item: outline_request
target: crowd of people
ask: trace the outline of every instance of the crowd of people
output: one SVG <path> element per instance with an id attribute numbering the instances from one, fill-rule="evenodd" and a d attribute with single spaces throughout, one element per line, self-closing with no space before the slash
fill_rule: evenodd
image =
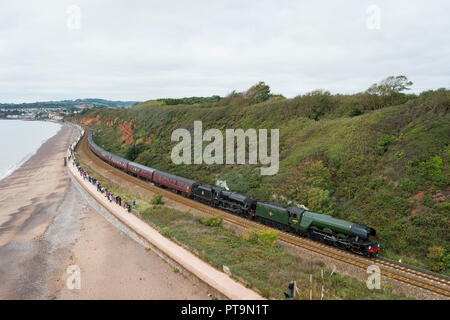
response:
<path id="1" fill-rule="evenodd" d="M 89 175 L 79 164 L 71 149 L 71 154 L 69 158 L 72 160 L 73 166 L 76 166 L 79 172 L 81 177 L 85 180 L 89 181 L 91 184 L 96 186 L 97 191 L 105 195 L 105 196 L 110 202 L 114 202 L 118 205 L 125 208 L 129 213 L 133 207 L 128 200 L 124 199 L 118 195 L 114 195 L 111 191 L 106 188 L 95 178 Z M 132 202 L 133 206 L 135 205 L 134 199 Z"/>

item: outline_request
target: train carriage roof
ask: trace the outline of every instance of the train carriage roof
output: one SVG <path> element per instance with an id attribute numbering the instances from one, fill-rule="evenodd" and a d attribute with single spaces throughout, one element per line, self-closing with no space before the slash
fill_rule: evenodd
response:
<path id="1" fill-rule="evenodd" d="M 184 182 L 188 184 L 192 185 L 198 182 L 195 181 L 190 179 L 189 179 L 181 177 L 171 174 L 162 171 L 156 170 L 153 172 L 169 178 L 175 179 L 175 180 Z"/>
<path id="2" fill-rule="evenodd" d="M 151 172 L 154 172 L 156 169 L 151 168 L 138 163 L 133 162 L 129 162 L 129 165 L 132 166 L 136 167 L 143 170 Z"/>
<path id="3" fill-rule="evenodd" d="M 110 153 L 111 155 L 112 160 L 121 161 L 127 163 L 131 162 L 130 161 L 114 154 Z"/>

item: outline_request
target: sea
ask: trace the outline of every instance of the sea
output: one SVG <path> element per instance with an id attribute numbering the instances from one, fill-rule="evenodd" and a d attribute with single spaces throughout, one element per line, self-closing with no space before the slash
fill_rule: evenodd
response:
<path id="1" fill-rule="evenodd" d="M 0 180 L 2 180 L 20 167 L 24 163 L 35 154 L 42 144 L 57 133 L 60 129 L 62 125 L 53 122 L 37 121 L 11 120 L 0 120 Z"/>

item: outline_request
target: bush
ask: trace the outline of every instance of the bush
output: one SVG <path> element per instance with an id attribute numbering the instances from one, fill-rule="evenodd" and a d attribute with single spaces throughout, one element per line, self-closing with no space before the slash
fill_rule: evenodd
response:
<path id="1" fill-rule="evenodd" d="M 319 90 L 315 90 L 313 91 L 302 95 L 295 98 L 298 107 L 306 117 L 316 121 L 326 114 L 332 110 L 332 97 L 329 91 Z"/>
<path id="2" fill-rule="evenodd" d="M 418 190 L 417 184 L 411 180 L 407 178 L 404 178 L 401 183 L 398 187 L 400 190 L 408 192 L 408 194 L 413 194 L 417 192 Z"/>
<path id="3" fill-rule="evenodd" d="M 317 212 L 328 214 L 333 214 L 335 211 L 335 200 L 333 196 L 333 191 L 334 187 L 331 178 L 331 174 L 328 168 L 324 164 L 322 160 L 315 161 L 303 161 L 286 180 L 284 184 L 286 187 L 286 193 L 289 199 L 300 203 Z"/>
<path id="4" fill-rule="evenodd" d="M 435 206 L 435 204 L 433 200 L 431 195 L 429 194 L 425 194 L 422 199 L 422 204 L 423 204 L 428 207 L 430 208 L 434 208 Z"/>
<path id="5" fill-rule="evenodd" d="M 405 157 L 405 153 L 403 151 L 399 151 L 394 154 L 394 155 L 397 159 L 401 159 Z"/>
<path id="6" fill-rule="evenodd" d="M 360 108 L 355 107 L 349 112 L 349 116 L 352 117 L 357 116 L 362 114 L 362 111 L 358 109 Z"/>
<path id="7" fill-rule="evenodd" d="M 330 191 L 321 189 L 321 188 L 312 187 L 307 190 L 307 200 L 306 204 L 309 209 L 325 214 L 331 215 L 335 212 L 334 206 L 335 208 L 334 200 L 331 196 Z"/>
<path id="8" fill-rule="evenodd" d="M 437 246 L 433 246 L 428 248 L 428 253 L 427 258 L 429 259 L 430 263 L 430 268 L 434 271 L 438 272 L 442 272 L 446 270 L 447 267 L 445 251 L 443 248 Z"/>
<path id="9" fill-rule="evenodd" d="M 250 231 L 247 237 L 249 241 L 262 245 L 266 247 L 273 247 L 275 244 L 278 238 L 278 232 L 274 230 L 250 230 Z"/>
<path id="10" fill-rule="evenodd" d="M 387 151 L 390 144 L 396 140 L 395 136 L 393 135 L 385 135 L 379 139 L 378 140 L 375 147 L 376 152 L 378 155 L 382 155 Z"/>
<path id="11" fill-rule="evenodd" d="M 440 156 L 436 156 L 426 161 L 421 161 L 420 163 L 420 167 L 424 168 L 426 170 L 426 174 L 431 178 L 438 177 L 442 175 L 443 160 Z"/>
<path id="12" fill-rule="evenodd" d="M 220 96 L 214 95 L 215 96 L 207 97 L 197 97 L 173 98 L 168 98 L 156 100 L 159 102 L 161 102 L 167 105 L 192 104 L 200 104 L 211 103 L 219 101 L 221 99 Z"/>
<path id="13" fill-rule="evenodd" d="M 212 216 L 210 217 L 205 217 L 200 219 L 200 223 L 206 226 L 217 227 L 221 225 L 222 223 L 222 218 L 221 218 L 217 216 Z"/>
<path id="14" fill-rule="evenodd" d="M 130 160 L 133 161 L 143 152 L 149 149 L 149 146 L 142 142 L 135 145 L 131 145 L 127 148 L 125 157 Z"/>
<path id="15" fill-rule="evenodd" d="M 446 201 L 447 202 L 442 203 L 441 208 L 444 210 L 450 210 L 450 202 Z"/>
<path id="16" fill-rule="evenodd" d="M 173 236 L 173 232 L 170 228 L 166 226 L 167 227 L 163 227 L 161 231 L 162 235 L 168 238 L 171 238 Z"/>
<path id="17" fill-rule="evenodd" d="M 157 195 L 151 200 L 151 204 L 158 205 L 162 205 L 164 204 L 163 197 L 163 196 L 159 194 Z"/>

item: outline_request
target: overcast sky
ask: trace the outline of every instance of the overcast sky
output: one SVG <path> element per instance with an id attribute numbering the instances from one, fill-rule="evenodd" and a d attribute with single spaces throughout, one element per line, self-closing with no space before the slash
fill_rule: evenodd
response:
<path id="1" fill-rule="evenodd" d="M 372 84 L 390 75 L 405 75 L 414 82 L 413 92 L 442 87 L 450 88 L 450 1 L 417 0 L 401 1 L 299 1 L 232 0 L 124 1 L 59 1 L 0 0 L 0 102 L 24 102 L 84 98 L 101 98 L 117 100 L 144 100 L 166 97 L 225 95 L 234 89 L 242 91 L 259 81 L 265 81 L 274 92 L 290 97 L 320 88 L 336 93 L 352 93 L 364 90 Z M 77 24 L 77 9 L 80 9 L 80 24 Z"/>

